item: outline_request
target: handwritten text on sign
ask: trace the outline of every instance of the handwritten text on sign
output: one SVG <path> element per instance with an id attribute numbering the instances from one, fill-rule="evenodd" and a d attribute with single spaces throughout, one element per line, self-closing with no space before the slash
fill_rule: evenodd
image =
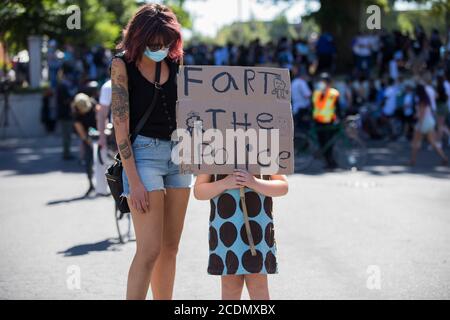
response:
<path id="1" fill-rule="evenodd" d="M 289 174 L 293 172 L 293 125 L 290 101 L 290 79 L 288 70 L 271 68 L 227 67 L 203 66 L 187 66 L 181 68 L 178 80 L 178 103 L 177 118 L 178 128 L 177 132 L 180 143 L 177 150 L 183 172 L 229 174 L 236 168 L 243 168 L 255 174 Z"/>

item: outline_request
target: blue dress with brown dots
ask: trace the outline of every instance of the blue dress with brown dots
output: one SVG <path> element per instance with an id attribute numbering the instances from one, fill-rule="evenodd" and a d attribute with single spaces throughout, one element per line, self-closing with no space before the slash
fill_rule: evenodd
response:
<path id="1" fill-rule="evenodd" d="M 209 254 L 208 273 L 212 275 L 235 275 L 258 274 L 278 274 L 276 255 L 276 244 L 274 236 L 274 227 L 272 213 L 272 199 L 245 187 L 245 199 L 250 223 L 250 227 L 256 250 L 256 256 L 252 256 L 248 241 L 240 198 L 240 189 L 235 189 L 227 191 L 210 200 L 211 206 L 209 233 Z M 221 180 L 227 176 L 219 175 L 212 179 Z"/>

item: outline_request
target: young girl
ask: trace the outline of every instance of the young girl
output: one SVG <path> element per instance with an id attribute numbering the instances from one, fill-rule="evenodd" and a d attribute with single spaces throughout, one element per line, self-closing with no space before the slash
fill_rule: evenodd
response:
<path id="1" fill-rule="evenodd" d="M 278 197 L 288 194 L 288 183 L 286 177 L 281 175 L 263 176 L 256 177 L 243 170 L 237 170 L 232 174 L 227 176 L 221 175 L 198 175 L 194 189 L 194 194 L 197 200 L 210 200 L 211 208 L 209 234 L 209 256 L 208 273 L 212 275 L 221 275 L 222 300 L 240 300 L 245 281 L 251 300 L 270 300 L 268 287 L 267 274 L 277 274 L 276 248 L 272 210 L 272 197 Z M 241 198 L 241 187 L 245 193 L 244 202 Z"/>

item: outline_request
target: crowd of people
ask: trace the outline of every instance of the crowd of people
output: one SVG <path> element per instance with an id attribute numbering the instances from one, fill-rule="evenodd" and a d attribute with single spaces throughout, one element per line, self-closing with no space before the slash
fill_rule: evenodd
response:
<path id="1" fill-rule="evenodd" d="M 107 136 L 105 134 L 105 130 L 109 121 L 109 107 L 111 103 L 111 82 L 109 78 L 109 65 L 112 57 L 111 51 L 99 46 L 88 49 L 84 48 L 76 49 L 69 45 L 65 45 L 62 49 L 58 48 L 56 41 L 52 40 L 48 42 L 47 61 L 47 69 L 49 85 L 43 96 L 41 120 L 49 133 L 55 131 L 58 123 L 62 140 L 63 151 L 62 160 L 69 160 L 78 159 L 86 169 L 89 185 L 86 196 L 93 192 L 100 196 L 108 195 L 104 174 L 106 167 Z M 71 149 L 73 132 L 79 137 L 79 152 L 77 156 L 72 154 Z"/>
<path id="2" fill-rule="evenodd" d="M 433 30 L 429 37 L 419 25 L 413 37 L 396 31 L 389 33 L 383 31 L 371 34 L 357 34 L 352 44 L 354 63 L 350 72 L 334 79 L 334 87 L 337 91 L 336 108 L 337 118 L 343 118 L 348 115 L 360 115 L 362 131 L 369 139 L 412 140 L 411 166 L 415 164 L 417 153 L 421 146 L 421 140 L 425 136 L 442 159 L 445 165 L 449 162 L 442 149 L 450 144 L 449 116 L 450 112 L 450 44 L 444 41 L 437 30 Z M 307 71 L 312 69 L 307 65 L 297 64 L 293 69 L 294 79 L 292 84 L 293 107 L 300 130 L 308 127 L 308 122 L 312 121 L 314 110 L 318 107 L 312 92 L 321 90 L 315 76 Z M 315 64 L 319 70 L 334 71 L 333 58 L 331 53 L 336 51 L 329 49 L 330 56 L 324 58 L 318 54 Z M 325 40 L 330 42 L 325 47 L 333 48 L 333 41 L 328 34 Z M 316 48 L 316 53 L 321 51 Z"/>
<path id="3" fill-rule="evenodd" d="M 371 139 L 390 139 L 413 140 L 420 113 L 419 102 L 428 104 L 431 112 L 426 118 L 428 124 L 434 124 L 428 132 L 424 132 L 438 149 L 450 143 L 448 124 L 450 109 L 450 34 L 442 35 L 435 29 L 428 35 L 421 26 L 417 26 L 413 35 L 396 31 L 388 32 L 384 30 L 367 34 L 356 34 L 351 45 L 353 60 L 352 67 L 347 70 L 339 69 L 336 65 L 337 50 L 335 40 L 331 34 L 325 33 L 318 36 L 311 35 L 308 39 L 290 39 L 286 37 L 266 43 L 256 39 L 248 45 L 237 45 L 231 42 L 224 46 L 203 44 L 190 45 L 185 48 L 184 63 L 190 65 L 271 66 L 291 69 L 292 79 L 292 101 L 294 116 L 299 127 L 313 121 L 312 113 L 314 108 L 313 93 L 318 87 L 320 74 L 326 72 L 331 75 L 333 86 L 339 93 L 337 101 L 338 119 L 353 114 L 361 115 L 363 132 Z M 60 123 L 66 146 L 70 144 L 69 136 L 73 129 L 73 115 L 72 100 L 77 93 L 84 93 L 97 101 L 100 88 L 108 79 L 108 70 L 113 51 L 97 46 L 90 48 L 74 48 L 69 45 L 59 47 L 55 41 L 50 41 L 48 45 L 47 66 L 50 87 L 45 94 L 42 120 L 49 131 L 54 130 L 56 122 Z M 427 100 L 421 100 L 419 92 L 423 86 L 427 94 Z M 66 150 L 63 157 L 70 160 L 71 156 Z"/>

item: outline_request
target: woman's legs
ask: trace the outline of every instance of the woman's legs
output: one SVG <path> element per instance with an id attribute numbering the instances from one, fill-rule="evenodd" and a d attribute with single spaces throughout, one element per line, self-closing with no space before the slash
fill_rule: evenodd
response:
<path id="1" fill-rule="evenodd" d="M 163 225 L 164 201 L 164 195 L 163 191 L 149 192 L 150 211 L 143 214 L 139 213 L 135 208 L 130 205 L 136 237 L 136 252 L 129 270 L 127 288 L 127 300 L 143 300 L 146 298 L 153 268 L 159 255 L 161 246 Z"/>
<path id="2" fill-rule="evenodd" d="M 172 299 L 176 267 L 176 259 L 178 247 L 184 224 L 184 221 L 190 193 L 190 188 L 183 189 L 167 189 L 164 206 L 165 206 L 163 221 L 163 232 L 161 250 L 160 254 L 157 260 L 152 274 L 151 283 L 153 298 L 159 300 L 165 300 Z"/>
<path id="3" fill-rule="evenodd" d="M 244 276 L 242 275 L 228 275 L 226 276 L 222 276 L 221 278 L 222 296 L 222 300 L 240 300 L 241 298 L 243 288 L 244 284 Z"/>
<path id="4" fill-rule="evenodd" d="M 251 300 L 270 300 L 267 275 L 261 274 L 253 274 L 249 275 L 245 275 L 245 281 L 249 295 Z"/>

